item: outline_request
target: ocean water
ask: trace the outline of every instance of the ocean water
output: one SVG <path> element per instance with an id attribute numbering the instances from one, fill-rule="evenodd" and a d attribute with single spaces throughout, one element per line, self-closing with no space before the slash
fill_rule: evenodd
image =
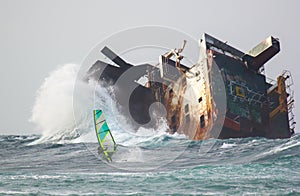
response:
<path id="1" fill-rule="evenodd" d="M 0 195 L 163 195 L 167 194 L 184 195 L 294 195 L 300 195 L 300 134 L 288 139 L 279 139 L 273 140 L 262 138 L 233 139 L 223 140 L 212 139 L 204 141 L 192 142 L 180 136 L 175 136 L 163 134 L 130 146 L 120 145 L 117 153 L 113 155 L 113 162 L 109 163 L 101 159 L 101 155 L 93 153 L 93 149 L 97 149 L 97 143 L 79 142 L 74 143 L 70 142 L 46 142 L 34 144 L 41 136 L 0 136 Z"/>
<path id="2" fill-rule="evenodd" d="M 262 138 L 251 138 L 222 140 L 212 139 L 197 142 L 188 140 L 182 135 L 170 135 L 166 133 L 167 127 L 166 122 L 162 119 L 156 130 L 141 128 L 136 131 L 127 123 L 126 117 L 118 113 L 117 105 L 107 90 L 93 82 L 84 82 L 78 79 L 79 65 L 67 64 L 50 73 L 37 92 L 36 100 L 32 112 L 31 121 L 36 125 L 39 135 L 0 135 L 0 195 L 300 195 L 300 135 L 296 135 L 291 138 L 273 140 Z M 110 163 L 104 160 L 97 150 L 98 146 L 94 129 L 92 109 L 102 109 L 115 139 L 119 146 Z"/>

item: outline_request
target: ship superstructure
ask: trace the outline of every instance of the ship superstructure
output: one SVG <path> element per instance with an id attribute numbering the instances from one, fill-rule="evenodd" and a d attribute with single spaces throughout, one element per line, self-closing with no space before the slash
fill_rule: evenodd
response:
<path id="1" fill-rule="evenodd" d="M 97 79 L 104 85 L 114 87 L 112 93 L 120 107 L 121 113 L 128 117 L 130 123 L 137 128 L 142 126 L 149 127 L 156 126 L 155 118 L 163 115 L 167 121 L 170 133 L 178 133 L 187 135 L 189 139 L 198 140 L 213 138 L 227 138 L 260 136 L 270 138 L 289 138 L 294 132 L 295 123 L 292 111 L 293 105 L 292 77 L 287 70 L 274 81 L 268 79 L 264 73 L 264 64 L 280 51 L 280 45 L 279 40 L 270 36 L 247 53 L 242 52 L 231 46 L 205 33 L 199 42 L 200 49 L 198 62 L 190 67 L 180 62 L 184 58 L 181 54 L 186 44 L 185 41 L 182 48 L 173 50 L 159 56 L 159 63 L 155 65 L 148 64 L 138 65 L 133 65 L 126 62 L 108 48 L 104 47 L 101 52 L 118 66 L 109 64 L 99 60 L 92 65 L 87 75 Z M 147 82 L 143 85 L 135 81 L 142 77 L 147 78 Z"/>

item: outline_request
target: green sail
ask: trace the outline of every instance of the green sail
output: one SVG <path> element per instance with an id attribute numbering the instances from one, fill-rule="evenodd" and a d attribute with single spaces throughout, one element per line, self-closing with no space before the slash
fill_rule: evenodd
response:
<path id="1" fill-rule="evenodd" d="M 95 131 L 96 131 L 97 139 L 101 149 L 107 160 L 108 161 L 112 161 L 111 157 L 116 151 L 117 144 L 116 143 L 112 135 L 105 118 L 102 110 L 93 110 L 94 117 Z"/>

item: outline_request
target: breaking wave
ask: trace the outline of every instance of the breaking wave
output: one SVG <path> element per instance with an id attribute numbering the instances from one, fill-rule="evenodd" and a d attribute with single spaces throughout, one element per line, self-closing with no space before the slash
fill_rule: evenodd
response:
<path id="1" fill-rule="evenodd" d="M 66 64 L 51 72 L 37 91 L 35 103 L 32 110 L 30 121 L 34 123 L 43 136 L 39 139 L 32 143 L 33 144 L 48 142 L 60 143 L 71 142 L 75 143 L 82 142 L 96 142 L 94 130 L 92 111 L 94 109 L 102 109 L 104 112 L 113 134 L 120 140 L 119 142 L 124 145 L 133 145 L 157 137 L 167 134 L 166 131 L 168 127 L 166 121 L 163 119 L 160 120 L 159 130 L 142 128 L 136 131 L 127 123 L 126 117 L 122 116 L 118 111 L 117 106 L 113 99 L 109 93 L 109 89 L 103 87 L 94 81 L 84 81 L 77 78 L 77 76 L 80 66 L 75 64 Z M 74 93 L 75 86 L 77 93 Z"/>
<path id="2" fill-rule="evenodd" d="M 38 142 L 43 142 L 51 140 L 57 140 L 68 139 L 72 138 L 77 137 L 77 133 L 72 112 L 72 99 L 73 89 L 75 82 L 75 78 L 78 71 L 79 66 L 74 64 L 67 64 L 50 73 L 50 75 L 46 78 L 45 78 L 44 82 L 40 87 L 37 92 L 36 98 L 34 106 L 32 110 L 32 115 L 30 121 L 36 125 L 38 130 L 42 132 L 42 138 Z"/>

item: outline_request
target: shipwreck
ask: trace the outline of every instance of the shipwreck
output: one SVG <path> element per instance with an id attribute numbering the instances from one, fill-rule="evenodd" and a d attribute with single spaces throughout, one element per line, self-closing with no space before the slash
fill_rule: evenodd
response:
<path id="1" fill-rule="evenodd" d="M 270 36 L 247 53 L 241 51 L 207 34 L 203 34 L 199 42 L 200 49 L 198 62 L 191 66 L 184 65 L 182 53 L 186 44 L 185 40 L 182 48 L 172 50 L 158 57 L 159 61 L 156 65 L 149 64 L 133 65 L 124 60 L 106 46 L 100 51 L 114 63 L 110 63 L 98 60 L 91 66 L 87 73 L 87 78 L 97 79 L 102 85 L 113 87 L 111 93 L 118 104 L 120 112 L 125 115 L 134 128 L 156 126 L 156 119 L 162 116 L 166 119 L 170 133 L 185 134 L 189 139 L 198 140 L 213 138 L 259 137 L 274 138 L 290 138 L 294 133 L 295 124 L 293 112 L 294 103 L 292 87 L 293 81 L 290 73 L 286 70 L 274 80 L 266 77 L 264 66 L 268 61 L 280 51 L 280 44 L 278 39 Z M 138 80 L 142 77 L 146 80 L 142 85 Z"/>

